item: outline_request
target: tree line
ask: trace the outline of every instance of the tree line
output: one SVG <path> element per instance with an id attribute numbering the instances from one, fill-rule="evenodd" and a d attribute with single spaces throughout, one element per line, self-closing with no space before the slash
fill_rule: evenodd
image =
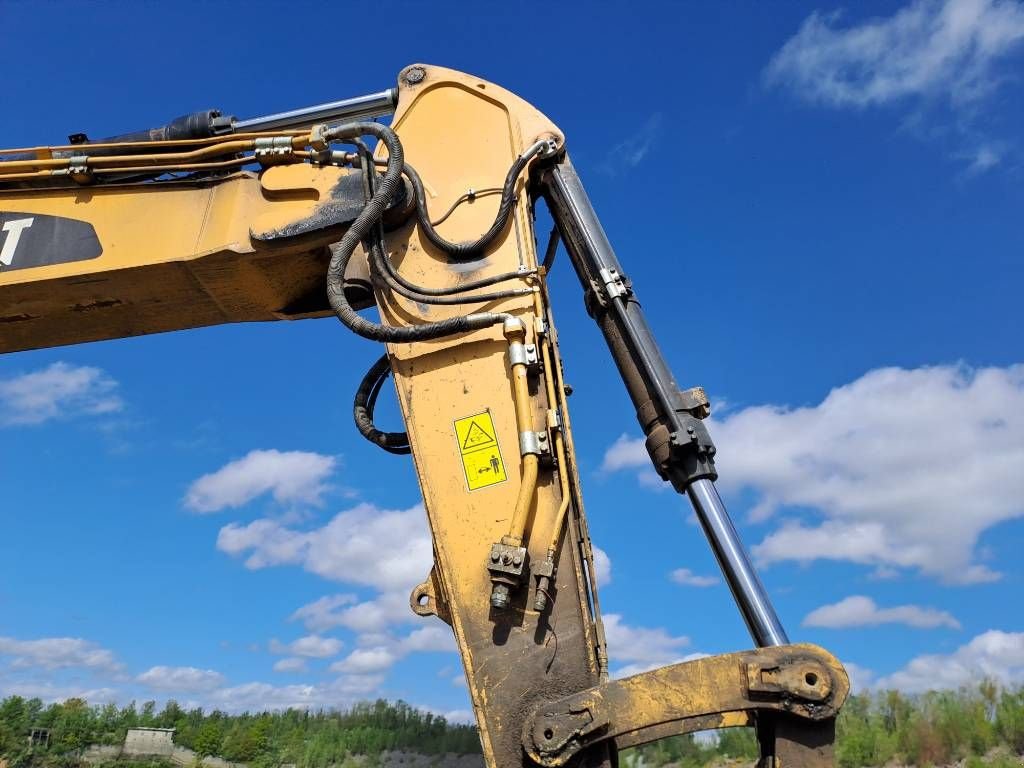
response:
<path id="1" fill-rule="evenodd" d="M 979 685 L 954 691 L 935 691 L 911 697 L 894 690 L 854 695 L 847 700 L 837 721 L 836 761 L 839 768 L 862 768 L 895 764 L 907 766 L 941 766 L 966 761 L 965 768 L 982 768 L 981 757 L 988 756 L 987 768 L 1020 768 L 1024 745 L 1024 687 L 1004 688 L 990 681 L 983 681 Z M 637 748 L 626 753 L 628 763 L 641 758 L 644 765 L 657 767 L 671 764 L 686 768 L 701 768 L 724 758 L 757 759 L 757 746 L 751 729 L 730 729 L 721 732 L 718 743 L 706 744 L 690 735 L 672 738 Z"/>
<path id="2" fill-rule="evenodd" d="M 91 745 L 122 745 L 127 729 L 137 727 L 175 728 L 174 744 L 193 750 L 200 756 L 217 756 L 233 762 L 245 762 L 261 768 L 293 763 L 300 768 L 323 768 L 344 763 L 349 755 L 376 755 L 389 750 L 406 750 L 428 755 L 445 753 L 470 754 L 482 751 L 475 726 L 449 723 L 444 717 L 418 710 L 403 702 L 390 703 L 384 700 L 359 704 L 345 710 L 308 711 L 292 709 L 276 712 L 247 713 L 234 715 L 217 710 L 206 712 L 200 708 L 185 709 L 173 700 L 158 710 L 154 701 L 120 707 L 114 704 L 91 705 L 79 698 L 46 705 L 40 700 L 11 696 L 0 702 L 0 754 L 11 768 L 71 768 L 79 763 L 81 751 Z M 48 744 L 29 744 L 32 729 L 48 729 Z"/>
<path id="3" fill-rule="evenodd" d="M 294 709 L 233 715 L 218 710 L 184 709 L 172 700 L 158 711 L 156 703 L 91 705 L 79 698 L 46 705 L 40 700 L 11 696 L 0 702 L 0 754 L 11 768 L 73 768 L 80 763 L 81 750 L 92 745 L 121 745 L 128 727 L 176 728 L 174 742 L 203 756 L 214 756 L 263 768 L 292 763 L 299 768 L 325 768 L 350 764 L 352 755 L 379 756 L 383 751 L 402 750 L 426 755 L 480 753 L 480 744 L 475 726 L 449 723 L 442 717 L 415 709 L 402 701 L 363 703 L 346 710 L 307 711 Z M 837 722 L 836 758 L 839 768 L 862 768 L 896 763 L 909 766 L 951 765 L 965 759 L 967 768 L 981 768 L 980 757 L 997 755 L 988 768 L 1018 768 L 1024 748 L 1024 686 L 1005 689 L 987 680 L 974 687 L 909 696 L 893 690 L 850 696 Z M 703 767 L 727 758 L 753 761 L 757 755 L 756 741 L 750 729 L 721 730 L 716 742 L 701 741 L 687 734 L 623 752 L 624 765 Z M 49 744 L 29 744 L 31 729 L 48 729 Z M 167 768 L 160 761 L 150 760 L 116 768 Z"/>

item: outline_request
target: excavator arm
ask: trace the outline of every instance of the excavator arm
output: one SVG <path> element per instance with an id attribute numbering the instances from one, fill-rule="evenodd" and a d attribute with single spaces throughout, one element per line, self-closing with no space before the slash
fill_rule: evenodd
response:
<path id="1" fill-rule="evenodd" d="M 350 331 L 386 345 L 386 354 L 366 375 L 355 396 L 354 417 L 363 436 L 391 453 L 411 453 L 433 537 L 434 566 L 410 592 L 411 611 L 449 623 L 459 645 L 488 766 L 613 766 L 618 749 L 696 730 L 740 726 L 756 727 L 765 766 L 831 766 L 835 718 L 850 687 L 837 659 L 815 645 L 790 645 L 715 488 L 715 449 L 703 421 L 711 409 L 701 389 L 680 390 L 650 333 L 631 282 L 613 252 L 566 152 L 563 134 L 545 116 L 510 92 L 467 74 L 416 64 L 401 71 L 397 91 L 241 122 L 212 111 L 181 119 L 162 129 L 94 143 L 79 135 L 71 145 L 0 152 L 0 351 L 7 352 L 233 322 L 337 316 Z M 537 252 L 532 207 L 544 199 L 633 403 L 656 470 L 691 501 L 754 640 L 755 649 L 678 664 L 619 680 L 610 679 L 591 546 L 578 478 L 560 350 L 546 284 L 556 238 L 543 256 Z M 373 424 L 374 403 L 387 375 L 392 374 L 407 431 L 386 433 Z M 394 110 L 390 127 L 369 119 Z M 376 305 L 379 322 L 357 312 Z"/>

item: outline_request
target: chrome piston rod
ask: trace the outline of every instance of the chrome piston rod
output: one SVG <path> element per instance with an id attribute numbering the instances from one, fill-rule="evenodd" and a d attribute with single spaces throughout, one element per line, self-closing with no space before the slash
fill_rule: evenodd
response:
<path id="1" fill-rule="evenodd" d="M 627 279 L 574 168 L 567 157 L 546 168 L 541 177 L 541 188 L 578 276 L 588 296 L 587 309 L 599 325 L 637 411 L 638 419 L 648 438 L 648 448 L 660 473 L 691 501 L 741 613 L 756 644 L 761 647 L 788 644 L 787 637 L 715 487 L 714 448 L 698 414 L 700 403 L 680 392 Z"/>
<path id="2" fill-rule="evenodd" d="M 688 486 L 687 493 L 716 558 L 749 630 L 757 645 L 763 647 L 788 644 L 789 640 L 735 528 L 713 482 L 708 479 L 696 479 Z"/>
<path id="3" fill-rule="evenodd" d="M 392 88 L 385 91 L 259 117 L 233 121 L 234 132 L 248 132 L 296 129 L 320 123 L 347 120 L 360 120 L 386 116 L 394 113 L 397 102 L 397 89 Z"/>

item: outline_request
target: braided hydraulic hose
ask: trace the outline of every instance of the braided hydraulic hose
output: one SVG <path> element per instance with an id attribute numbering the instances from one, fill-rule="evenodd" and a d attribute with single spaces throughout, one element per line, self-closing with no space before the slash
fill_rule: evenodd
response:
<path id="1" fill-rule="evenodd" d="M 429 289 L 431 293 L 426 293 L 421 287 L 403 278 L 394 267 L 384 245 L 382 227 L 378 221 L 364 245 L 370 256 L 370 264 L 374 275 L 382 279 L 392 291 L 419 303 L 442 305 L 457 305 L 498 300 L 533 294 L 533 288 L 520 288 L 481 294 L 465 295 L 466 285 L 458 286 L 453 289 Z M 353 144 L 358 147 L 364 182 L 364 192 L 368 199 L 372 197 L 376 184 L 376 173 L 373 159 L 365 143 L 358 139 L 354 139 Z M 515 277 L 522 277 L 521 273 L 510 273 Z M 493 278 L 486 278 L 492 284 L 497 281 Z"/>
<path id="2" fill-rule="evenodd" d="M 387 354 L 383 354 L 372 366 L 362 380 L 355 395 L 353 407 L 353 417 L 358 430 L 363 437 L 389 453 L 403 455 L 411 453 L 407 432 L 386 432 L 378 429 L 373 422 L 375 404 L 382 385 L 390 372 L 390 367 Z"/>
<path id="3" fill-rule="evenodd" d="M 549 146 L 549 141 L 543 140 L 535 143 L 516 159 L 508 171 L 503 187 L 497 216 L 489 229 L 477 240 L 469 242 L 453 243 L 444 239 L 435 229 L 429 218 L 423 183 L 415 169 L 406 164 L 405 171 L 413 186 L 415 192 L 418 225 L 425 236 L 433 245 L 444 252 L 455 261 L 468 261 L 482 257 L 495 238 L 504 230 L 516 201 L 515 186 L 518 178 L 533 157 L 539 154 Z"/>
<path id="4" fill-rule="evenodd" d="M 386 326 L 365 319 L 352 308 L 344 294 L 343 283 L 346 268 L 356 248 L 370 233 L 374 225 L 379 222 L 384 211 L 398 194 L 404 163 L 404 152 L 398 137 L 389 127 L 373 122 L 357 122 L 326 129 L 321 137 L 328 142 L 345 141 L 369 135 L 376 137 L 384 144 L 388 152 L 386 169 L 377 188 L 354 222 L 345 233 L 332 255 L 327 274 L 327 295 L 333 310 L 344 325 L 362 337 L 381 342 L 408 342 L 429 340 L 480 329 L 504 322 L 511 315 L 500 313 L 476 313 L 439 321 L 403 327 Z"/>

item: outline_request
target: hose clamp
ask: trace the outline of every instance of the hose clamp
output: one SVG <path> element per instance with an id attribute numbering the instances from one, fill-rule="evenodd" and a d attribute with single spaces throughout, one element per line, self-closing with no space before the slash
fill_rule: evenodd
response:
<path id="1" fill-rule="evenodd" d="M 520 447 L 521 455 L 525 456 L 529 454 L 533 454 L 538 456 L 550 454 L 550 449 L 547 431 L 536 432 L 532 431 L 520 432 Z"/>
<path id="2" fill-rule="evenodd" d="M 631 292 L 626 280 L 615 268 L 602 268 L 599 272 L 606 296 L 610 299 L 622 296 L 628 296 Z"/>

